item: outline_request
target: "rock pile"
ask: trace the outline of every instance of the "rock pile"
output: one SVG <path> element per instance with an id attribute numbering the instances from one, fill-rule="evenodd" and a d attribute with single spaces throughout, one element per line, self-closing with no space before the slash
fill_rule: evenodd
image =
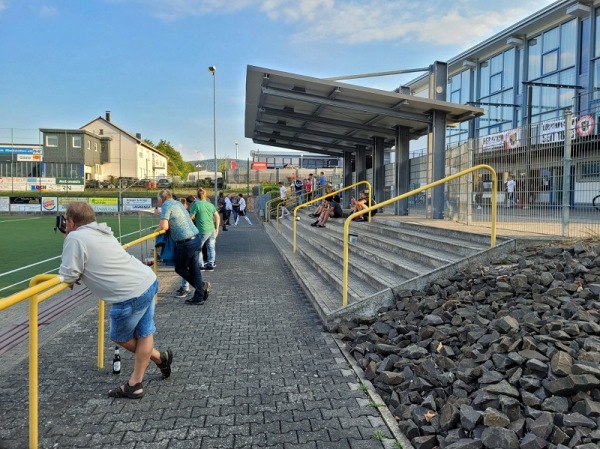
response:
<path id="1" fill-rule="evenodd" d="M 403 291 L 398 294 L 395 306 L 379 310 L 377 316 L 336 323 L 331 330 L 343 341 L 398 421 L 401 429 L 416 449 L 489 449 L 600 448 L 600 244 L 578 243 L 567 247 L 551 246 L 535 248 L 508 256 L 485 267 L 473 267 L 446 279 L 439 279 L 422 291 Z"/>

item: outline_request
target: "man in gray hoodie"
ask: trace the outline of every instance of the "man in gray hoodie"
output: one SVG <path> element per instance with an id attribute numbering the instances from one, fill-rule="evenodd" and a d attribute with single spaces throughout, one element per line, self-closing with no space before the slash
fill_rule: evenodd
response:
<path id="1" fill-rule="evenodd" d="M 124 348 L 135 354 L 134 368 L 128 382 L 108 392 L 110 397 L 138 399 L 143 396 L 143 378 L 148 364 L 151 359 L 159 368 L 164 379 L 170 377 L 173 354 L 170 349 L 162 353 L 154 348 L 153 334 L 156 330 L 154 319 L 155 296 L 158 289 L 158 282 L 153 270 L 131 255 L 126 252 L 105 223 L 97 224 L 93 208 L 87 203 L 75 202 L 68 205 L 65 215 L 66 225 L 61 231 L 65 233 L 61 265 L 59 271 L 61 281 L 71 284 L 82 282 L 96 295 L 110 305 L 110 338 Z"/>

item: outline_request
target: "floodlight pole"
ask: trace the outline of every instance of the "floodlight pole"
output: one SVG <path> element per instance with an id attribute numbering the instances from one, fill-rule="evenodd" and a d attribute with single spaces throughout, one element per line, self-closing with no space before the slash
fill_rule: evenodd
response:
<path id="1" fill-rule="evenodd" d="M 215 166 L 214 171 L 214 182 L 215 196 L 214 201 L 215 207 L 218 207 L 218 174 L 217 151 L 217 139 L 216 126 L 217 128 L 216 119 L 216 75 L 215 77 L 216 70 L 216 66 L 210 66 L 208 69 L 212 75 L 213 81 L 213 134 L 214 156 L 214 162 Z"/>

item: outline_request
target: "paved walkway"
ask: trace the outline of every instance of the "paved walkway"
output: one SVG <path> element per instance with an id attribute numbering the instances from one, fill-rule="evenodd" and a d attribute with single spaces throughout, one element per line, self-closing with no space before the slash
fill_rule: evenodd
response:
<path id="1" fill-rule="evenodd" d="M 133 364 L 132 354 L 122 352 L 122 373 L 114 376 L 110 370 L 114 346 L 107 339 L 105 343 L 105 370 L 96 370 L 96 301 L 90 301 L 90 307 L 71 315 L 51 338 L 43 339 L 40 349 L 39 447 L 46 448 L 277 448 L 341 449 L 394 448 L 394 439 L 377 409 L 371 406 L 373 398 L 359 388 L 359 380 L 330 334 L 324 332 L 317 315 L 257 219 L 252 215 L 253 227 L 244 222 L 219 236 L 217 247 L 217 270 L 204 275 L 212 284 L 212 293 L 204 306 L 188 306 L 174 296 L 180 280 L 170 267 L 160 267 L 160 291 L 155 320 L 157 324 L 156 347 L 163 350 L 170 346 L 174 352 L 173 375 L 162 381 L 158 369 L 151 363 L 144 383 L 145 395 L 142 400 L 110 399 L 106 392 L 127 379 Z M 28 447 L 28 366 L 25 347 L 20 346 L 19 355 L 4 353 L 0 365 L 0 449 Z"/>

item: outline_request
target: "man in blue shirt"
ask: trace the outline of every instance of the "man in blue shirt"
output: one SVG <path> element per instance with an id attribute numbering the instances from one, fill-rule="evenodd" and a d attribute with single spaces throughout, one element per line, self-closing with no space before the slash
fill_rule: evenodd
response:
<path id="1" fill-rule="evenodd" d="M 185 301 L 187 304 L 202 305 L 208 297 L 211 287 L 209 282 L 203 282 L 201 270 L 199 264 L 199 253 L 202 247 L 202 241 L 198 238 L 199 232 L 188 212 L 180 202 L 173 199 L 171 190 L 161 190 L 157 196 L 161 209 L 160 224 L 160 230 L 170 231 L 172 239 L 175 243 L 174 260 L 176 273 L 190 283 L 195 289 L 193 297 Z"/>

